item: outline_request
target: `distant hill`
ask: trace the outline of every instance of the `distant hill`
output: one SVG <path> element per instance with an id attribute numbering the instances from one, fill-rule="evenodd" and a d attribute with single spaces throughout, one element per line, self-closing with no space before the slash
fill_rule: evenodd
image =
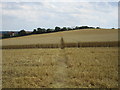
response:
<path id="1" fill-rule="evenodd" d="M 97 42 L 104 41 L 118 41 L 118 31 L 117 29 L 111 30 L 113 29 L 86 29 L 82 30 L 82 29 L 80 30 L 68 31 L 60 32 L 52 33 L 32 35 L 20 37 L 13 38 L 3 39 L 2 42 L 3 45 L 24 45 L 28 44 L 26 45 L 35 44 L 51 44 L 60 43 L 61 36 L 62 37 L 63 37 L 65 42 L 75 43 L 82 42 L 90 42 L 99 41 Z"/>
<path id="2" fill-rule="evenodd" d="M 4 34 L 10 32 L 19 32 L 17 31 L 0 31 L 0 34 Z"/>

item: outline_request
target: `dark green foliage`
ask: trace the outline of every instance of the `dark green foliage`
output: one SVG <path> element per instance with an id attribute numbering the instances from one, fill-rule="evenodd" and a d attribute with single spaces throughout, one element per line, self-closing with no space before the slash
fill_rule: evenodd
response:
<path id="1" fill-rule="evenodd" d="M 53 31 L 52 29 L 47 29 L 47 31 L 45 32 L 49 33 Z"/>
<path id="2" fill-rule="evenodd" d="M 9 33 L 5 33 L 7 34 L 4 34 L 2 38 L 10 38 L 10 34 Z"/>
<path id="3" fill-rule="evenodd" d="M 42 29 L 41 28 L 37 28 L 37 32 L 35 33 L 40 34 L 42 33 Z"/>
<path id="4" fill-rule="evenodd" d="M 64 27 L 60 30 L 62 31 L 66 31 L 69 30 L 65 27 Z"/>
<path id="5" fill-rule="evenodd" d="M 32 34 L 36 34 L 37 32 L 37 30 L 35 28 L 32 33 Z"/>
<path id="6" fill-rule="evenodd" d="M 96 29 L 100 29 L 100 27 L 96 27 Z"/>
<path id="7" fill-rule="evenodd" d="M 76 26 L 75 29 L 79 29 L 81 27 Z"/>
<path id="8" fill-rule="evenodd" d="M 20 30 L 22 31 L 18 32 L 18 36 L 25 36 L 26 35 L 26 31 L 24 30 Z"/>
<path id="9" fill-rule="evenodd" d="M 72 28 L 68 27 L 67 30 L 72 30 Z"/>
<path id="10" fill-rule="evenodd" d="M 45 33 L 46 31 L 46 29 L 42 28 L 37 28 L 37 29 L 36 33 L 39 34 Z"/>
<path id="11" fill-rule="evenodd" d="M 61 30 L 61 28 L 56 26 L 54 31 L 57 32 Z"/>

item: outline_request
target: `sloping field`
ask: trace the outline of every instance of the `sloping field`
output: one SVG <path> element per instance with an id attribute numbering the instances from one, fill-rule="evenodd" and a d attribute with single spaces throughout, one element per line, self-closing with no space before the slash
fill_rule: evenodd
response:
<path id="1" fill-rule="evenodd" d="M 106 41 L 118 41 L 118 30 L 114 29 L 115 30 L 109 29 L 100 29 L 102 30 L 96 29 L 91 29 L 87 30 L 83 29 L 85 30 L 80 30 L 68 31 L 53 33 L 45 34 L 33 35 L 21 37 L 6 39 L 2 40 L 2 44 L 3 46 L 6 45 L 4 46 L 11 45 L 24 45 L 39 44 L 57 44 L 55 43 L 59 44 L 60 42 L 61 37 L 63 37 L 65 42 L 67 43 L 71 43 L 86 42 L 94 42 L 99 41 L 97 42 Z"/>

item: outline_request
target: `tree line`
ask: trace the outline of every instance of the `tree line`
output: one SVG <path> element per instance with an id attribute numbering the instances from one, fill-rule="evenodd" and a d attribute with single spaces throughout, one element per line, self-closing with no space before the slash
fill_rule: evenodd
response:
<path id="1" fill-rule="evenodd" d="M 62 27 L 62 28 L 57 26 L 53 29 L 49 29 L 51 28 L 46 29 L 44 28 L 39 28 L 35 29 L 31 32 L 27 32 L 26 30 L 20 30 L 20 31 L 16 33 L 14 32 L 10 32 L 3 34 L 2 38 L 5 39 L 3 38 L 8 38 L 17 37 L 30 35 L 35 34 L 39 34 L 50 33 L 64 31 L 76 30 L 81 29 L 100 29 L 100 27 L 95 27 L 97 28 L 93 27 L 83 26 L 78 27 L 80 26 L 73 27 L 75 28 L 66 27 Z"/>

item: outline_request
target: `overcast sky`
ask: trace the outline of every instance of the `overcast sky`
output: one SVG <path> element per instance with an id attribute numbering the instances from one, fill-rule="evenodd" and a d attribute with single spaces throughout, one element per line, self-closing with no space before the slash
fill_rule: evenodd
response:
<path id="1" fill-rule="evenodd" d="M 53 28 L 56 26 L 65 27 L 63 26 L 69 27 L 80 26 L 84 25 L 91 26 L 97 26 L 105 28 L 110 28 L 114 27 L 117 28 L 118 26 L 118 3 L 116 2 L 35 2 L 3 2 L 5 3 L 0 3 L 0 8 L 2 8 L 2 28 L 0 25 L 0 27 L 3 30 L 21 30 L 23 29 L 28 30 L 32 30 L 35 28 L 41 27 L 42 28 Z"/>

